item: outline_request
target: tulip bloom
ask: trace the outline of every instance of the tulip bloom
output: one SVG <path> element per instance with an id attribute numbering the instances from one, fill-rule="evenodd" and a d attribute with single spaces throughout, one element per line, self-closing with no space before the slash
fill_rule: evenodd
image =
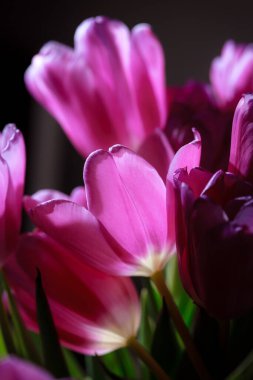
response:
<path id="1" fill-rule="evenodd" d="M 12 254 L 16 247 L 21 223 L 21 211 L 25 172 L 25 164 L 26 160 L 25 155 L 25 147 L 23 137 L 21 133 L 15 126 L 10 124 L 6 126 L 0 136 L 0 171 L 1 181 L 0 200 L 1 198 L 0 207 L 0 268 L 4 264 L 7 258 Z"/>
<path id="2" fill-rule="evenodd" d="M 185 288 L 195 302 L 206 309 L 213 316 L 217 318 L 232 318 L 237 317 L 251 310 L 253 306 L 252 296 L 253 284 L 253 253 L 253 190 L 252 175 L 250 168 L 252 160 L 252 147 L 250 143 L 252 139 L 253 105 L 253 96 L 246 96 L 240 101 L 236 110 L 233 125 L 229 170 L 232 171 L 226 173 L 221 170 L 213 174 L 196 167 L 200 158 L 199 149 L 199 142 L 184 147 L 176 155 L 173 162 L 174 182 L 176 189 L 176 231 L 180 274 Z M 190 158 L 185 166 L 182 160 L 183 156 Z M 195 148 L 195 155 L 191 152 Z"/>
<path id="3" fill-rule="evenodd" d="M 10 284 L 12 288 L 25 321 L 30 329 L 37 331 L 36 310 L 34 295 L 35 291 L 35 281 L 37 269 L 40 270 L 44 287 L 52 313 L 55 325 L 61 342 L 67 347 L 78 352 L 90 355 L 101 355 L 126 346 L 129 339 L 135 337 L 140 321 L 140 306 L 136 291 L 130 279 L 111 276 L 100 272 L 93 268 L 89 267 L 71 253 L 41 232 L 36 232 L 31 234 L 23 235 L 20 240 L 20 244 L 17 253 L 7 264 L 5 270 Z"/>
<path id="4" fill-rule="evenodd" d="M 0 379 L 11 380 L 52 380 L 54 379 L 51 375 L 41 368 L 37 367 L 33 364 L 20 359 L 13 356 L 7 358 L 0 361 Z"/>
<path id="5" fill-rule="evenodd" d="M 103 17 L 86 19 L 77 29 L 74 38 L 74 49 L 55 42 L 47 43 L 34 58 L 25 75 L 25 82 L 30 92 L 57 120 L 77 150 L 85 156 L 92 151 L 99 148 L 107 148 L 113 144 L 120 143 L 135 149 L 157 128 L 164 127 L 167 114 L 163 50 L 159 42 L 152 32 L 150 26 L 146 24 L 136 25 L 131 32 L 123 23 Z"/>
<path id="6" fill-rule="evenodd" d="M 84 178 L 87 202 L 87 208 L 70 201 L 62 200 L 54 200 L 30 206 L 26 203 L 26 208 L 34 224 L 53 238 L 73 251 L 89 264 L 107 273 L 126 276 L 135 275 L 151 276 L 158 271 L 162 270 L 174 251 L 174 208 L 173 197 L 166 198 L 166 191 L 165 184 L 154 168 L 138 155 L 123 146 L 114 146 L 108 151 L 99 150 L 90 155 L 86 162 L 84 169 Z M 168 204 L 168 214 L 166 208 L 166 200 Z"/>
<path id="7" fill-rule="evenodd" d="M 234 41 L 227 41 L 224 45 L 220 56 L 215 58 L 212 63 L 210 73 L 210 80 L 216 97 L 221 108 L 234 110 L 243 93 L 253 92 L 253 45 L 236 44 Z"/>
<path id="8" fill-rule="evenodd" d="M 188 81 L 183 87 L 168 88 L 168 100 L 170 107 L 170 111 L 167 122 L 165 132 L 175 152 L 184 145 L 192 141 L 192 128 L 196 128 L 200 132 L 203 147 L 201 161 L 201 166 L 208 170 L 216 170 L 221 167 L 225 169 L 227 164 L 229 153 L 230 134 L 231 128 L 232 116 L 230 112 L 221 111 L 217 106 L 211 87 L 208 85 L 192 81 Z"/>

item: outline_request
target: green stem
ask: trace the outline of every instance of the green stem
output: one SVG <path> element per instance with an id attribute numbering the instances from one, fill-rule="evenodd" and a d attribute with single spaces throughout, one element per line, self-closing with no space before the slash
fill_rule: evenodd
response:
<path id="1" fill-rule="evenodd" d="M 153 282 L 156 286 L 162 297 L 164 297 L 166 303 L 172 319 L 183 342 L 186 350 L 191 361 L 195 369 L 199 376 L 203 380 L 210 380 L 212 379 L 205 366 L 201 357 L 198 352 L 189 332 L 181 315 L 167 286 L 165 282 L 164 277 L 162 272 L 156 272 L 151 278 Z"/>
<path id="2" fill-rule="evenodd" d="M 159 365 L 144 347 L 133 337 L 128 340 L 128 347 L 130 347 L 138 356 L 150 369 L 153 373 L 156 376 L 157 380 L 171 380 L 171 379 Z"/>
<path id="3" fill-rule="evenodd" d="M 6 346 L 7 350 L 9 354 L 16 354 L 16 351 L 12 335 L 9 323 L 4 307 L 2 299 L 2 293 L 0 293 L 0 321 L 4 342 Z"/>

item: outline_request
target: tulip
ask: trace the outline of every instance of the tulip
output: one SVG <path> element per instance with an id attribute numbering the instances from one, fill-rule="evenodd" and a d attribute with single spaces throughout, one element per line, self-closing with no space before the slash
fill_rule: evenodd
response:
<path id="1" fill-rule="evenodd" d="M 88 19 L 81 23 L 75 32 L 74 41 L 74 49 L 55 42 L 48 42 L 33 59 L 31 65 L 25 73 L 25 82 L 30 92 L 57 120 L 76 149 L 84 156 L 96 149 L 101 148 L 106 149 L 113 144 L 120 143 L 132 148 L 137 149 L 144 139 L 151 134 L 155 129 L 164 127 L 167 113 L 165 85 L 164 60 L 162 48 L 159 42 L 152 32 L 150 26 L 146 24 L 136 25 L 131 32 L 122 22 L 108 19 L 102 16 Z"/>
<path id="2" fill-rule="evenodd" d="M 44 370 L 40 368 L 35 366 L 35 365 L 20 359 L 13 356 L 0 360 L 0 378 L 4 380 L 53 380 L 52 376 Z"/>
<path id="3" fill-rule="evenodd" d="M 170 108 L 165 133 L 175 152 L 184 145 L 192 141 L 192 128 L 196 129 L 200 132 L 203 148 L 201 162 L 201 166 L 208 170 L 217 170 L 217 168 L 226 168 L 229 154 L 229 144 L 230 140 L 232 116 L 229 112 L 221 111 L 217 106 L 215 98 L 209 85 L 192 81 L 188 81 L 184 86 L 168 88 L 168 101 Z"/>
<path id="4" fill-rule="evenodd" d="M 184 165 L 182 151 L 175 156 L 170 173 L 169 181 L 173 177 L 176 193 L 176 230 L 179 266 L 181 276 L 184 287 L 197 304 L 206 309 L 211 316 L 220 319 L 234 318 L 243 315 L 252 309 L 253 305 L 252 295 L 253 285 L 253 258 L 252 254 L 253 246 L 253 186 L 250 168 L 252 157 L 251 141 L 253 116 L 252 110 L 253 96 L 245 96 L 239 103 L 235 113 L 232 130 L 232 137 L 229 169 L 233 172 L 225 172 L 220 170 L 213 174 L 198 167 L 199 165 L 200 154 L 195 154 L 195 158 L 191 162 L 193 145 L 189 145 L 182 148 L 185 157 L 188 157 L 188 164 Z"/>
<path id="5" fill-rule="evenodd" d="M 174 211 L 173 197 L 167 200 L 169 204 L 167 214 L 166 207 L 166 186 L 154 168 L 142 158 L 127 148 L 118 145 L 113 147 L 109 151 L 99 150 L 89 156 L 84 167 L 84 178 L 87 203 L 87 208 L 67 200 L 54 200 L 34 205 L 30 200 L 25 206 L 34 224 L 53 238 L 73 251 L 90 265 L 107 273 L 126 276 L 137 275 L 149 276 L 163 269 L 174 251 Z"/>
<path id="6" fill-rule="evenodd" d="M 9 256 L 15 251 L 19 235 L 21 220 L 21 211 L 25 172 L 25 164 L 26 160 L 25 155 L 25 149 L 23 137 L 20 131 L 19 132 L 14 125 L 8 124 L 0 135 L 0 169 L 1 183 L 0 222 L 0 267 L 3 266 Z"/>
<path id="7" fill-rule="evenodd" d="M 234 110 L 238 102 L 243 94 L 249 92 L 253 92 L 253 44 L 237 44 L 232 40 L 226 42 L 222 49 L 221 55 L 213 60 L 210 71 L 210 80 L 216 97 L 220 107 L 226 109 Z"/>
<path id="8" fill-rule="evenodd" d="M 35 296 L 35 280 L 38 268 L 41 273 L 43 284 L 53 316 L 54 322 L 61 342 L 67 347 L 78 352 L 90 355 L 101 355 L 127 345 L 129 339 L 135 337 L 140 321 L 140 307 L 138 297 L 134 287 L 130 279 L 110 276 L 88 266 L 69 251 L 55 242 L 42 232 L 37 231 L 22 236 L 16 255 L 12 257 L 7 264 L 5 270 L 7 277 L 12 288 L 25 321 L 28 327 L 33 330 L 37 331 Z"/>

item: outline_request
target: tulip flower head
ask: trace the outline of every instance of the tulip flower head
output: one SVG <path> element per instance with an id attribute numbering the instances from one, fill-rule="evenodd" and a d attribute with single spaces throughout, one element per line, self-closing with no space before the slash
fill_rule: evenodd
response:
<path id="1" fill-rule="evenodd" d="M 218 171 L 214 174 L 196 167 L 196 161 L 186 169 L 176 155 L 173 168 L 174 174 L 173 178 L 176 189 L 176 217 L 177 243 L 179 259 L 179 267 L 183 284 L 185 288 L 196 303 L 203 307 L 213 316 L 217 318 L 235 318 L 253 309 L 252 295 L 253 285 L 252 273 L 253 269 L 253 258 L 252 254 L 253 244 L 253 183 L 250 183 L 251 177 L 246 175 L 252 159 L 251 147 L 249 143 L 252 132 L 252 96 L 246 96 L 239 103 L 234 117 L 229 167 L 232 172 Z M 192 156 L 188 146 L 184 146 L 184 154 Z M 240 146 L 240 142 L 245 145 L 244 149 Z M 176 166 L 181 167 L 176 171 Z"/>
<path id="2" fill-rule="evenodd" d="M 9 124 L 4 129 L 0 135 L 0 164 L 1 190 L 0 194 L 1 198 L 0 207 L 0 267 L 4 264 L 6 260 L 14 251 L 16 247 L 21 223 L 21 211 L 25 172 L 25 164 L 26 160 L 25 155 L 25 147 L 23 137 L 20 131 L 13 125 Z"/>
<path id="3" fill-rule="evenodd" d="M 59 242 L 68 247 L 81 257 L 89 264 L 107 273 L 126 276 L 133 275 L 151 276 L 158 271 L 162 270 L 171 256 L 174 252 L 174 202 L 173 197 L 166 198 L 166 188 L 163 181 L 155 169 L 142 158 L 127 148 L 118 145 L 113 147 L 109 151 L 99 150 L 90 155 L 84 167 L 84 179 L 87 203 L 87 208 L 70 201 L 62 200 L 54 200 L 47 202 L 42 202 L 34 207 L 31 202 L 26 203 L 26 207 L 35 225 Z M 168 202 L 168 213 L 166 207 L 166 202 Z"/>
<path id="4" fill-rule="evenodd" d="M 193 81 L 189 81 L 184 86 L 168 88 L 168 101 L 170 105 L 170 111 L 167 122 L 165 132 L 175 152 L 184 145 L 192 141 L 192 128 L 197 129 L 200 133 L 203 146 L 201 160 L 201 166 L 206 169 L 211 171 L 226 167 L 229 154 L 229 148 L 231 124 L 233 115 L 229 112 L 222 111 L 218 108 L 211 86 Z"/>
<path id="5" fill-rule="evenodd" d="M 12 257 L 5 268 L 8 279 L 13 289 L 19 306 L 27 326 L 33 330 L 37 331 L 36 307 L 34 298 L 35 290 L 35 279 L 38 268 L 40 271 L 44 287 L 52 313 L 54 321 L 60 340 L 65 346 L 78 352 L 90 355 L 101 355 L 126 346 L 129 339 L 135 337 L 140 323 L 140 306 L 136 291 L 130 279 L 110 276 L 86 265 L 83 261 L 74 256 L 71 252 L 58 244 L 43 233 L 38 231 L 31 234 L 23 235 L 20 241 L 19 248 L 16 255 Z"/>
<path id="6" fill-rule="evenodd" d="M 74 49 L 55 42 L 48 42 L 34 58 L 25 75 L 25 82 L 30 92 L 57 120 L 77 150 L 85 156 L 94 150 L 100 148 L 107 148 L 113 144 L 120 143 L 132 148 L 136 149 L 146 137 L 150 135 L 155 129 L 164 127 L 167 114 L 163 52 L 159 42 L 152 32 L 150 26 L 146 24 L 136 25 L 131 32 L 122 22 L 108 19 L 102 16 L 88 19 L 81 23 L 75 32 L 74 41 Z"/>

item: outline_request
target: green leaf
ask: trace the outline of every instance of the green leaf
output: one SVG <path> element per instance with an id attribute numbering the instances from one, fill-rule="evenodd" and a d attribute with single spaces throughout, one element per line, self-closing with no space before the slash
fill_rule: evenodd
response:
<path id="1" fill-rule="evenodd" d="M 253 351 L 250 352 L 250 353 L 245 359 L 226 379 L 227 380 L 252 380 L 253 378 Z"/>
<path id="2" fill-rule="evenodd" d="M 8 354 L 6 347 L 5 341 L 3 335 L 2 331 L 0 329 L 0 359 L 4 357 Z"/>
<path id="3" fill-rule="evenodd" d="M 131 379 L 135 377 L 136 369 L 133 359 L 131 354 L 127 348 L 123 348 L 115 351 L 111 353 L 107 354 L 102 357 L 102 360 L 107 369 L 110 369 L 111 373 L 112 373 L 121 378 L 126 378 Z"/>
<path id="4" fill-rule="evenodd" d="M 85 362 L 86 372 L 89 377 L 93 380 L 107 380 L 108 378 L 105 374 L 103 369 L 101 365 L 96 357 L 85 356 Z"/>
<path id="5" fill-rule="evenodd" d="M 6 351 L 10 354 L 17 354 L 14 341 L 12 336 L 12 332 L 10 326 L 9 320 L 2 301 L 2 295 L 0 292 L 0 322 L 1 328 L 0 333 L 1 331 L 1 344 L 0 342 L 1 357 L 3 356 Z"/>
<path id="6" fill-rule="evenodd" d="M 182 350 L 176 333 L 166 306 L 164 302 L 154 335 L 151 349 L 151 353 L 154 358 L 167 373 L 173 377 L 175 373 L 181 358 Z"/>
<path id="7" fill-rule="evenodd" d="M 57 332 L 53 320 L 49 305 L 43 287 L 40 272 L 38 271 L 36 282 L 36 294 L 37 316 L 40 332 L 41 337 L 43 354 L 46 368 L 57 378 L 64 377 L 68 377 L 69 373 L 67 367 L 59 342 Z"/>
<path id="8" fill-rule="evenodd" d="M 141 297 L 140 295 L 142 310 L 142 314 L 141 323 L 139 331 L 139 342 L 143 344 L 145 348 L 149 350 L 151 345 L 153 333 L 154 332 L 155 324 L 149 313 L 150 307 L 150 300 L 147 288 L 143 288 L 141 292 Z"/>
<path id="9" fill-rule="evenodd" d="M 81 366 L 77 360 L 75 356 L 72 352 L 65 348 L 63 348 L 63 352 L 64 356 L 68 369 L 69 373 L 71 377 L 78 380 L 82 380 L 85 378 L 85 374 L 84 371 Z"/>
<path id="10" fill-rule="evenodd" d="M 181 314 L 187 326 L 187 327 L 191 327 L 193 322 L 196 311 L 196 306 L 193 301 L 188 295 L 183 288 L 179 273 L 178 266 L 177 255 L 174 255 L 170 260 L 166 268 L 166 281 Z"/>
<path id="11" fill-rule="evenodd" d="M 21 356 L 32 361 L 33 363 L 42 364 L 38 353 L 30 335 L 24 324 L 11 291 L 4 275 L 4 273 L 1 273 L 1 284 L 4 290 L 7 292 L 10 309 L 10 313 L 11 319 L 13 323 L 13 338 L 17 346 L 17 349 L 20 355 Z"/>

